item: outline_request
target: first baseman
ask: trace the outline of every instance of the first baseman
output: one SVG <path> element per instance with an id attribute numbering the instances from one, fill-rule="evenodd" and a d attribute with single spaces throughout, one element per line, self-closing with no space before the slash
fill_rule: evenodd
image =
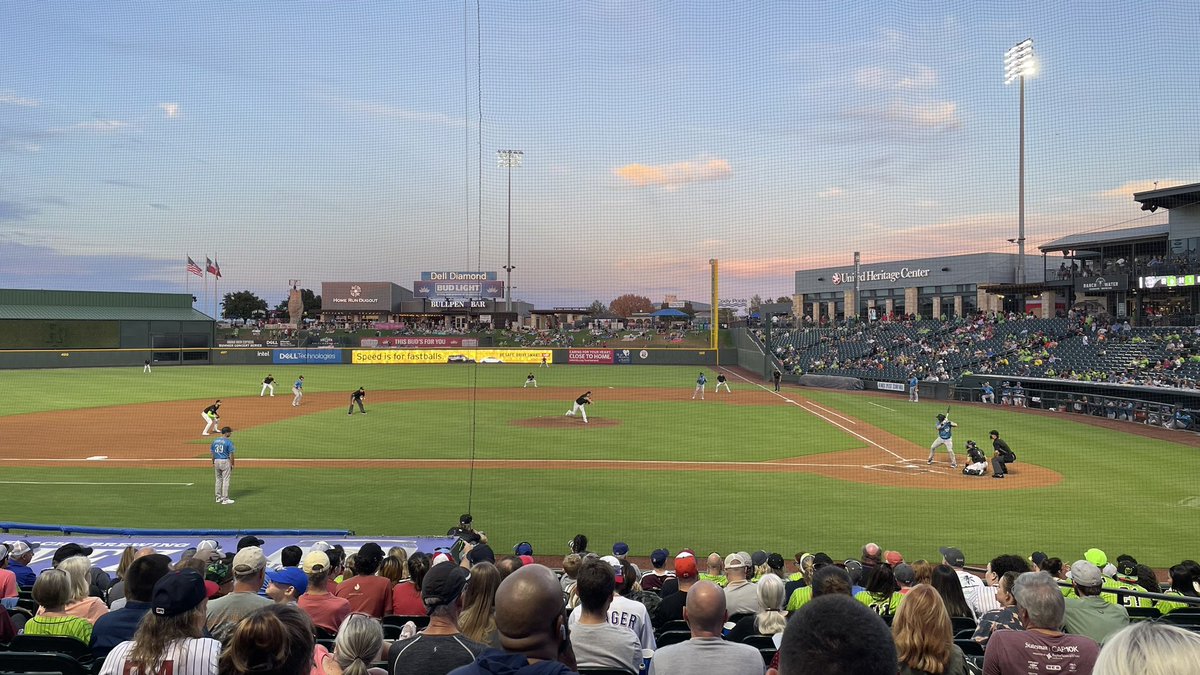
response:
<path id="1" fill-rule="evenodd" d="M 717 384 L 714 389 L 714 393 L 718 392 L 723 385 L 726 389 L 727 393 L 731 393 L 727 380 L 724 374 L 718 374 L 717 379 Z"/>
<path id="2" fill-rule="evenodd" d="M 692 399 L 695 400 L 698 394 L 702 401 L 704 396 L 705 387 L 707 380 L 703 372 L 700 372 L 696 382 L 696 387 L 693 394 Z"/>
<path id="3" fill-rule="evenodd" d="M 303 395 L 304 376 L 299 376 L 297 381 L 294 383 L 292 391 L 294 395 L 293 406 L 299 406 Z"/>
<path id="4" fill-rule="evenodd" d="M 566 416 L 574 416 L 577 411 L 581 414 L 584 423 L 588 423 L 585 406 L 591 404 L 590 396 L 592 391 L 587 391 L 576 399 L 572 408 L 572 409 L 565 413 Z"/>
<path id="5" fill-rule="evenodd" d="M 949 454 L 951 468 L 957 468 L 957 463 L 953 448 L 952 433 L 952 429 L 958 425 L 949 420 L 945 414 L 937 414 L 937 420 L 936 429 L 938 436 L 931 446 L 927 464 L 933 464 L 935 450 L 940 446 L 944 446 Z"/>
<path id="6" fill-rule="evenodd" d="M 202 417 L 205 422 L 205 426 L 202 432 L 203 437 L 209 435 L 210 429 L 214 431 L 218 429 L 217 424 L 220 420 L 219 411 L 221 404 L 221 400 L 217 399 L 214 403 L 207 407 L 202 412 Z"/>
<path id="7" fill-rule="evenodd" d="M 260 392 L 260 398 L 269 391 L 272 398 L 274 395 L 274 384 L 275 380 L 271 374 L 269 374 L 262 380 L 262 388 Z"/>
<path id="8" fill-rule="evenodd" d="M 529 373 L 525 382 L 522 388 L 525 388 L 531 385 L 538 388 L 537 381 L 533 373 Z"/>
<path id="9" fill-rule="evenodd" d="M 357 404 L 359 409 L 362 414 L 366 414 L 366 413 L 363 403 L 366 393 L 364 388 L 360 387 L 349 396 L 351 400 L 347 414 L 352 415 L 355 404 Z"/>
<path id="10" fill-rule="evenodd" d="M 228 498 L 228 492 L 231 473 L 233 469 L 235 448 L 230 438 L 232 430 L 229 426 L 220 429 L 221 437 L 213 441 L 210 447 L 215 476 L 215 491 L 216 503 L 224 505 L 233 504 L 234 500 Z"/>

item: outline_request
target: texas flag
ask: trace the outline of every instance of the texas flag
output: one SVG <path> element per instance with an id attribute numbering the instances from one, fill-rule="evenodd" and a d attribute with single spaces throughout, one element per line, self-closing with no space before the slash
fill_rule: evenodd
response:
<path id="1" fill-rule="evenodd" d="M 212 259 L 206 257 L 206 270 L 209 274 L 218 275 L 219 271 L 215 265 Z"/>

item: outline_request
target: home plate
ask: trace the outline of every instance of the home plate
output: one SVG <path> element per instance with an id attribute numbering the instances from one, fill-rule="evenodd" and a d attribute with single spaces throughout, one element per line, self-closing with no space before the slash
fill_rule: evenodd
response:
<path id="1" fill-rule="evenodd" d="M 108 459 L 108 456 L 100 455 L 95 456 L 86 457 L 86 461 L 104 461 Z"/>

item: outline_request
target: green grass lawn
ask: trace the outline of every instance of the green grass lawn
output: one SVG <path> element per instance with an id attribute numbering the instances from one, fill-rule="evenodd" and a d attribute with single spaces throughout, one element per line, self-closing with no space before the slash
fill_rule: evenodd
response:
<path id="1" fill-rule="evenodd" d="M 909 558 L 937 556 L 937 546 L 959 545 L 973 563 L 1000 553 L 1040 550 L 1072 560 L 1092 545 L 1162 567 L 1196 555 L 1190 535 L 1198 513 L 1178 503 L 1200 494 L 1192 478 L 1200 468 L 1197 449 L 1088 426 L 1067 418 L 1027 415 L 996 407 L 954 405 L 958 451 L 969 437 L 987 447 L 987 431 L 999 429 L 1021 460 L 1061 472 L 1064 482 L 1047 488 L 1021 488 L 1015 476 L 1004 491 L 941 491 L 875 486 L 797 473 L 677 472 L 580 469 L 433 470 L 429 469 L 280 469 L 242 465 L 234 474 L 232 507 L 211 504 L 211 470 L 190 464 L 167 470 L 107 465 L 45 469 L 3 464 L 0 481 L 193 483 L 186 485 L 3 485 L 6 520 L 133 527 L 294 528 L 348 528 L 363 534 L 439 534 L 452 525 L 460 512 L 470 510 L 501 552 L 519 540 L 531 541 L 539 553 L 563 553 L 565 541 L 580 531 L 592 538 L 596 551 L 623 539 L 640 555 L 660 546 L 709 550 L 825 550 L 835 557 L 852 557 L 867 540 L 902 550 Z M 608 387 L 669 387 L 689 394 L 697 368 L 558 366 L 535 371 L 541 384 L 598 392 L 591 416 L 620 418 L 620 426 L 579 429 L 530 429 L 512 425 L 512 420 L 564 413 L 570 401 L 514 401 L 383 403 L 369 406 L 372 415 L 349 417 L 339 408 L 241 430 L 235 437 L 241 457 L 467 459 L 474 425 L 475 453 L 478 458 L 730 461 L 764 461 L 861 447 L 861 442 L 796 407 L 712 405 L 686 400 L 641 403 L 603 400 Z M 0 414 L 142 402 L 256 394 L 265 369 L 250 367 L 161 368 L 148 377 L 133 369 L 111 369 L 7 372 L 0 396 Z M 462 387 L 519 387 L 528 367 L 482 366 L 318 366 L 304 369 L 309 392 Z M 804 389 L 799 394 L 924 446 L 933 440 L 933 418 L 946 404 Z M 300 370 L 290 367 L 273 370 L 285 390 Z M 749 385 L 734 377 L 735 394 Z"/>

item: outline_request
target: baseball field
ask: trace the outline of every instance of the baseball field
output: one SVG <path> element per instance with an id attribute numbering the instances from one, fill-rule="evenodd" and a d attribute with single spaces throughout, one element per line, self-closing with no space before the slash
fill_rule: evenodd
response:
<path id="1" fill-rule="evenodd" d="M 712 368 L 704 401 L 692 399 L 697 367 L 522 366 L 483 364 L 426 366 L 202 367 L 41 370 L 5 372 L 0 397 L 0 476 L 5 520 L 57 524 L 159 528 L 348 528 L 360 534 L 442 534 L 467 510 L 500 551 L 527 539 L 539 554 L 565 553 L 565 542 L 576 533 L 586 533 L 599 550 L 620 539 L 641 556 L 653 549 L 824 551 L 850 557 L 868 540 L 916 557 L 937 557 L 937 546 L 958 545 L 973 563 L 1000 553 L 1040 550 L 1071 559 L 1094 545 L 1162 568 L 1193 554 L 1191 536 L 1200 505 L 1200 441 L 1193 435 L 1050 413 L 957 403 L 950 410 L 961 468 L 966 440 L 974 439 L 991 454 L 987 431 L 997 428 L 1019 456 L 1007 479 L 972 478 L 950 469 L 943 451 L 932 468 L 925 463 L 937 413 L 946 411 L 946 402 L 909 403 L 900 396 L 785 388 L 778 395 L 741 370 L 725 370 L 734 391 L 715 393 Z M 233 427 L 237 461 L 230 494 L 237 504 L 216 505 L 201 409 L 222 398 L 221 423 Z M 590 389 L 589 423 L 564 415 L 576 397 Z M 349 392 L 365 386 L 367 415 L 348 415 Z M 302 406 L 291 406 L 290 384 L 302 373 L 307 381 Z M 258 396 L 267 371 L 278 379 L 274 398 Z M 521 387 L 532 369 L 539 387 Z"/>

